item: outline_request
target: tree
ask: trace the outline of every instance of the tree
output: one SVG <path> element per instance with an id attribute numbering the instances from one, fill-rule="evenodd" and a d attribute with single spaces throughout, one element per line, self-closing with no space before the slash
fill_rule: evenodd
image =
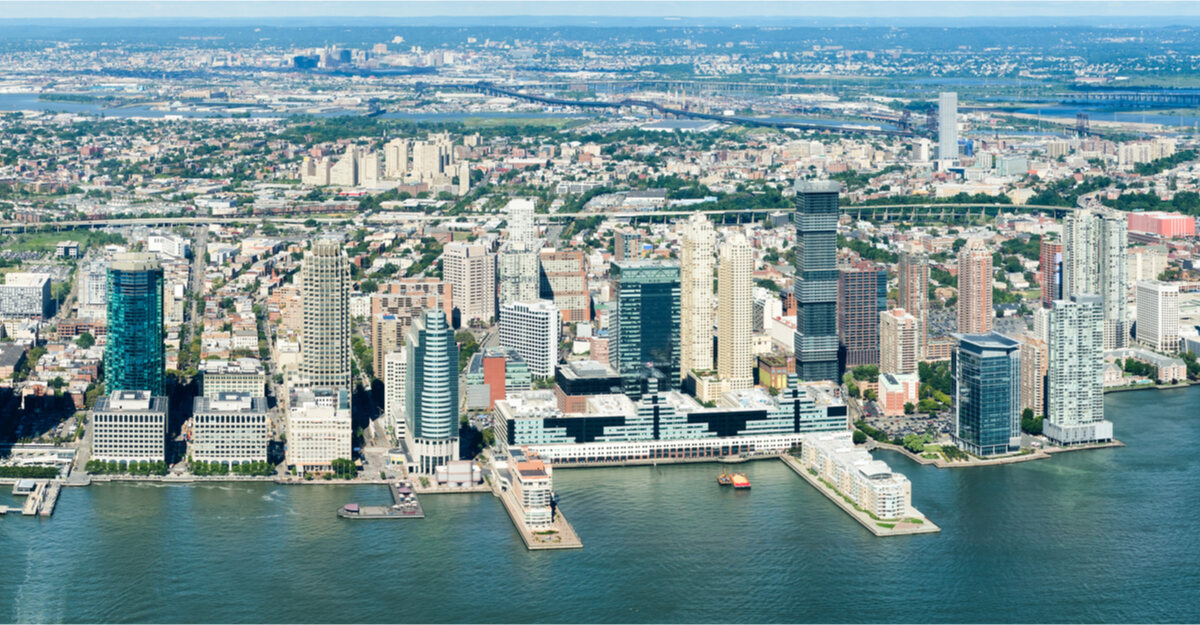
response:
<path id="1" fill-rule="evenodd" d="M 868 437 L 865 433 L 860 430 L 855 430 L 852 435 L 853 443 L 856 445 L 860 445 L 866 442 Z"/>
<path id="2" fill-rule="evenodd" d="M 88 349 L 95 344 L 95 340 L 92 334 L 85 331 L 77 338 L 76 342 L 77 346 L 83 349 Z"/>
<path id="3" fill-rule="evenodd" d="M 905 414 L 913 414 L 917 408 L 910 402 L 905 402 L 903 409 L 904 409 Z"/>
<path id="4" fill-rule="evenodd" d="M 357 473 L 357 468 L 353 460 L 342 458 L 331 460 L 331 468 L 336 476 L 340 478 L 349 479 L 355 477 Z"/>

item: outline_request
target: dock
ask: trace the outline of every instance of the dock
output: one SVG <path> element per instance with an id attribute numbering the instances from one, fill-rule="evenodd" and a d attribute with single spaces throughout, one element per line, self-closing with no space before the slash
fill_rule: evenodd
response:
<path id="1" fill-rule="evenodd" d="M 389 490 L 394 502 L 392 506 L 361 506 L 355 503 L 347 504 L 338 510 L 338 516 L 347 519 L 424 519 L 425 515 L 417 495 L 409 485 L 401 482 L 388 483 Z"/>
<path id="2" fill-rule="evenodd" d="M 34 491 L 27 497 L 21 513 L 25 516 L 36 516 L 49 517 L 53 514 L 61 488 L 61 483 L 57 482 L 39 482 Z"/>
<path id="3" fill-rule="evenodd" d="M 847 501 L 841 493 L 825 484 L 812 474 L 795 458 L 786 454 L 780 457 L 784 463 L 841 509 L 875 535 L 881 537 L 935 533 L 940 532 L 941 528 L 934 524 L 915 508 L 910 506 L 903 519 L 877 519 Z"/>

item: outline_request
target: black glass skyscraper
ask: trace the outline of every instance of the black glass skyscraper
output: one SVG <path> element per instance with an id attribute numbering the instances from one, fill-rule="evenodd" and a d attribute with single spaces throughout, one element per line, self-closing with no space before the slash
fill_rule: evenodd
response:
<path id="1" fill-rule="evenodd" d="M 656 378 L 658 389 L 672 389 L 677 387 L 680 361 L 680 269 L 678 265 L 652 261 L 623 261 L 612 263 L 611 268 L 615 305 L 610 318 L 613 345 L 610 349 L 610 359 L 622 378 L 624 392 L 634 398 L 640 398 L 650 377 Z"/>
<path id="2" fill-rule="evenodd" d="M 838 272 L 836 262 L 836 228 L 839 215 L 838 202 L 840 183 L 833 181 L 797 181 L 795 186 L 797 211 L 793 214 L 797 237 L 795 250 L 796 268 L 794 291 L 797 307 L 797 328 L 794 338 L 796 373 L 803 381 L 838 380 L 837 302 L 838 298 Z"/>

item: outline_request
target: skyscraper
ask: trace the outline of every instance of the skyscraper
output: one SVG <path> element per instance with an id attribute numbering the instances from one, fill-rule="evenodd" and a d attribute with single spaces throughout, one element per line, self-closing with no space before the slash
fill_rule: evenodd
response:
<path id="1" fill-rule="evenodd" d="M 163 319 L 163 270 L 156 255 L 145 253 L 130 253 L 117 255 L 108 267 L 107 290 L 107 341 L 104 354 L 105 392 L 111 394 L 118 391 L 149 391 L 152 396 L 165 396 L 165 361 Z"/>
<path id="2" fill-rule="evenodd" d="M 929 269 L 928 256 L 923 248 L 913 242 L 903 248 L 898 261 L 899 306 L 914 317 L 917 323 L 917 340 L 916 355 L 918 360 L 926 358 L 926 345 L 928 341 L 928 329 Z"/>
<path id="3" fill-rule="evenodd" d="M 993 318 L 993 292 L 992 257 L 981 239 L 969 239 L 958 254 L 958 299 L 957 306 L 958 332 L 964 334 L 985 334 L 991 331 Z"/>
<path id="4" fill-rule="evenodd" d="M 459 393 L 458 345 L 444 312 L 432 309 L 415 321 L 407 336 L 405 377 L 406 427 L 405 434 L 409 451 L 419 473 L 432 474 L 437 467 L 458 459 Z"/>
<path id="5" fill-rule="evenodd" d="M 1034 415 L 1046 415 L 1046 383 L 1048 371 L 1049 353 L 1048 343 L 1036 336 L 1028 335 L 1019 336 L 1020 343 L 1021 377 L 1021 409 L 1032 409 Z"/>
<path id="6" fill-rule="evenodd" d="M 794 341 L 797 375 L 803 381 L 838 380 L 837 296 L 838 273 L 836 263 L 836 227 L 839 216 L 838 197 L 841 186 L 837 181 L 799 181 L 795 183 L 797 210 L 793 217 L 797 232 L 795 252 L 797 266 L 794 287 L 797 309 L 796 331 Z"/>
<path id="7" fill-rule="evenodd" d="M 957 347 L 952 354 L 951 370 L 954 382 L 954 403 L 956 415 L 953 436 L 956 445 L 971 453 L 982 456 L 1002 454 L 1019 449 L 1021 440 L 1020 419 L 1021 414 L 1019 345 L 1015 340 L 995 332 L 982 334 L 959 334 Z"/>
<path id="8" fill-rule="evenodd" d="M 736 232 L 720 248 L 718 268 L 718 354 L 717 373 L 719 378 L 728 385 L 729 390 L 750 389 L 754 384 L 753 372 L 754 356 L 751 348 L 753 255 L 745 236 Z"/>
<path id="9" fill-rule="evenodd" d="M 1097 212 L 1089 209 L 1080 209 L 1067 215 L 1063 224 L 1062 298 L 1066 299 L 1073 295 L 1099 294 L 1104 300 L 1104 349 L 1125 348 L 1129 331 L 1125 316 L 1127 289 L 1126 271 L 1127 225 L 1125 215 L 1114 211 Z"/>
<path id="10" fill-rule="evenodd" d="M 1042 279 L 1041 288 L 1041 300 L 1044 307 L 1050 307 L 1055 300 L 1062 299 L 1062 270 L 1063 248 L 1062 243 L 1043 238 L 1040 247 L 1039 270 Z"/>
<path id="11" fill-rule="evenodd" d="M 1103 299 L 1095 295 L 1072 295 L 1069 299 L 1055 301 L 1050 312 L 1049 333 L 1049 353 L 1047 393 L 1047 412 L 1043 430 L 1048 438 L 1060 444 L 1080 443 L 1112 440 L 1112 424 L 1104 419 L 1103 382 Z"/>
<path id="12" fill-rule="evenodd" d="M 538 256 L 540 244 L 536 238 L 536 232 L 533 219 L 535 210 L 535 201 L 525 198 L 516 198 L 509 201 L 505 209 L 508 219 L 508 239 L 501 248 L 496 259 L 497 265 L 498 305 L 520 302 L 531 302 L 538 298 L 540 279 Z"/>
<path id="13" fill-rule="evenodd" d="M 495 254 L 489 252 L 483 245 L 460 242 L 453 242 L 443 246 L 443 279 L 451 284 L 455 308 L 458 312 L 460 324 L 465 325 L 475 318 L 489 323 L 496 317 L 496 261 Z"/>
<path id="14" fill-rule="evenodd" d="M 713 368 L 712 328 L 713 324 L 713 258 L 715 235 L 712 225 L 704 215 L 698 213 L 693 215 L 684 223 L 681 246 L 680 281 L 680 378 L 685 378 L 690 371 L 707 371 Z"/>
<path id="15" fill-rule="evenodd" d="M 558 360 L 558 353 L 562 321 L 560 312 L 552 302 L 543 300 L 528 302 L 516 302 L 502 305 L 500 310 L 499 331 L 501 347 L 514 349 L 528 365 L 530 373 L 536 377 L 544 378 L 553 377 Z"/>
<path id="16" fill-rule="evenodd" d="M 891 374 L 902 374 L 918 372 L 918 358 L 919 323 L 914 316 L 902 309 L 894 309 L 878 313 L 879 328 L 880 373 Z"/>
<path id="17" fill-rule="evenodd" d="M 956 160 L 958 156 L 957 98 L 956 92 L 943 92 L 939 94 L 938 107 L 938 158 L 944 160 Z"/>
<path id="18" fill-rule="evenodd" d="M 351 282 L 349 263 L 340 240 L 332 238 L 319 238 L 305 256 L 300 275 L 303 312 L 303 325 L 300 344 L 301 352 L 300 368 L 301 384 L 307 387 L 351 391 L 350 319 L 349 300 Z"/>
<path id="19" fill-rule="evenodd" d="M 612 263 L 610 272 L 613 283 L 614 305 L 610 314 L 611 336 L 610 358 L 612 366 L 621 375 L 624 392 L 633 398 L 640 398 L 647 385 L 646 380 L 650 377 L 657 378 L 657 388 L 664 390 L 678 388 L 680 363 L 680 269 L 678 265 L 654 261 L 623 261 Z"/>
<path id="20" fill-rule="evenodd" d="M 1180 342 L 1179 325 L 1179 284 L 1171 284 L 1156 280 L 1146 280 L 1138 283 L 1136 292 L 1137 310 L 1137 340 L 1148 347 L 1161 352 L 1172 353 L 1179 351 Z"/>
<path id="21" fill-rule="evenodd" d="M 842 360 L 846 368 L 879 364 L 880 348 L 879 325 L 880 313 L 886 309 L 887 291 L 887 273 L 884 267 L 868 262 L 860 262 L 853 266 L 839 270 L 838 295 L 838 334 L 841 346 Z"/>

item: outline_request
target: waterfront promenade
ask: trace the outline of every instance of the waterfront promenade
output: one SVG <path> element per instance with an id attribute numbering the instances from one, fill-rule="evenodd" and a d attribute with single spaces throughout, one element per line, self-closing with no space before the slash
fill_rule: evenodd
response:
<path id="1" fill-rule="evenodd" d="M 1051 458 L 1055 454 L 1068 452 L 1121 447 L 1126 445 L 1117 439 L 1107 443 L 1099 443 L 1066 447 L 1051 446 L 1032 449 L 1015 454 L 992 458 L 983 458 L 971 455 L 965 460 L 948 461 L 940 453 L 929 452 L 937 456 L 930 459 L 923 454 L 917 454 L 902 446 L 867 439 L 868 450 L 880 449 L 897 452 L 922 465 L 932 465 L 939 469 L 981 467 L 1006 465 Z"/>

